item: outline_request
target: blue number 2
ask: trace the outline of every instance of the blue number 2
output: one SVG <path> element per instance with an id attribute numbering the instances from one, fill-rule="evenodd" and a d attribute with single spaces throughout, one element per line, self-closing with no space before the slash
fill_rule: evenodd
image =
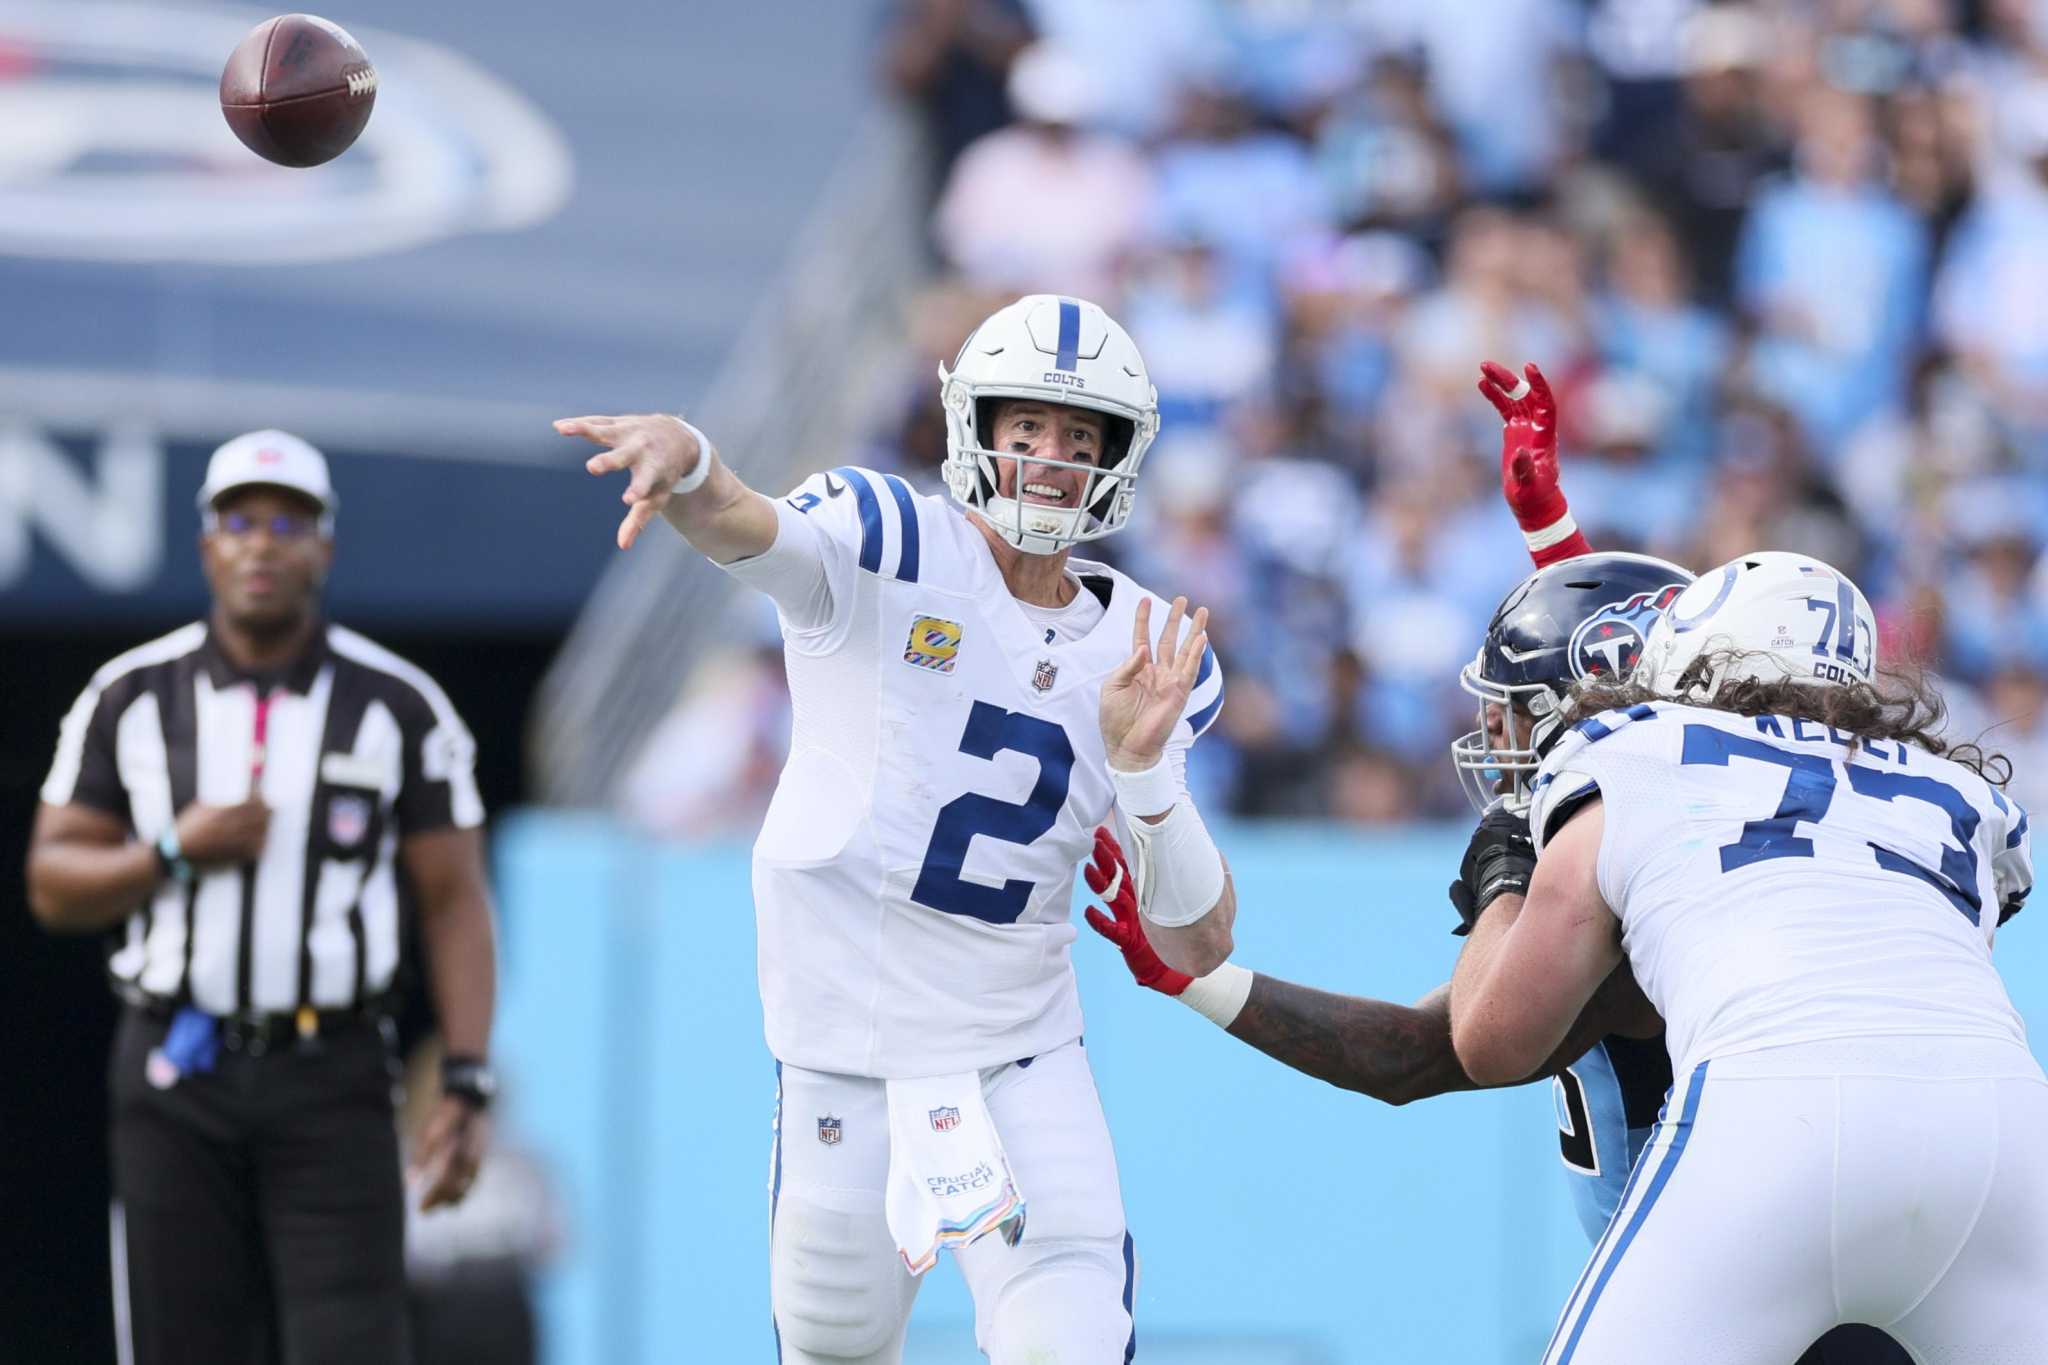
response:
<path id="1" fill-rule="evenodd" d="M 978 701 L 974 703 L 959 747 L 961 752 L 987 760 L 1008 749 L 1038 759 L 1039 779 L 1021 805 L 970 792 L 941 807 L 911 899 L 915 902 L 946 913 L 966 915 L 996 924 L 1014 923 L 1025 910 L 1035 883 L 1011 878 L 997 888 L 966 880 L 960 875 L 970 842 L 978 835 L 1027 846 L 1052 828 L 1068 793 L 1074 757 L 1071 741 L 1062 728 L 1041 718 Z"/>
<path id="2" fill-rule="evenodd" d="M 1815 856 L 1812 839 L 1795 834 L 1798 823 L 1819 823 L 1830 808 L 1837 784 L 1837 763 L 1820 755 L 1794 752 L 1708 726 L 1688 725 L 1684 731 L 1681 763 L 1727 766 L 1731 758 L 1749 758 L 1791 769 L 1777 812 L 1766 819 L 1745 822 L 1740 838 L 1718 850 L 1723 872 L 1774 858 Z M 1879 867 L 1924 881 L 1939 890 L 1973 925 L 1979 923 L 1982 902 L 1977 891 L 1977 861 L 1972 842 L 1981 816 L 1955 788 L 1932 778 L 1844 763 L 1851 789 L 1858 794 L 1889 802 L 1899 798 L 1919 800 L 1946 812 L 1959 847 L 1943 844 L 1938 871 L 1874 842 L 1868 844 Z"/>

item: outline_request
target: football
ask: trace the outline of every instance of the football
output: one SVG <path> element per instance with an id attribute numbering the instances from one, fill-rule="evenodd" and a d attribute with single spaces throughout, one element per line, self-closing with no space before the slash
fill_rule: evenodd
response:
<path id="1" fill-rule="evenodd" d="M 220 80 L 220 106 L 229 125 L 246 147 L 272 162 L 291 167 L 310 167 L 332 160 L 352 144 L 366 125 L 374 104 L 378 77 L 361 46 L 341 27 L 309 14 L 287 14 L 265 21 L 250 32 L 230 54 Z"/>

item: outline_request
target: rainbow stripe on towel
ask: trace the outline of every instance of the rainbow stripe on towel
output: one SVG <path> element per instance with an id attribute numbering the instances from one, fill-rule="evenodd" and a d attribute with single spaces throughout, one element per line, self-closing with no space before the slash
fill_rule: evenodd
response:
<path id="1" fill-rule="evenodd" d="M 1006 1243 L 1014 1246 L 1021 1237 L 1024 1223 L 1025 1203 L 1012 1184 L 1007 1180 L 995 1200 L 970 1214 L 958 1223 L 941 1220 L 935 1239 L 922 1255 L 914 1259 L 899 1247 L 899 1253 L 912 1276 L 921 1275 L 935 1264 L 940 1252 L 949 1247 L 962 1247 L 1013 1220 L 1015 1226 L 1004 1231 Z"/>

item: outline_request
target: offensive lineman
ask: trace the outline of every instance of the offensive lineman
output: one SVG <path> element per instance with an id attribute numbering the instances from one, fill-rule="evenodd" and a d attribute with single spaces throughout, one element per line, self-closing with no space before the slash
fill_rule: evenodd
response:
<path id="1" fill-rule="evenodd" d="M 951 1246 L 975 1300 L 977 1344 L 998 1364 L 1042 1360 L 1098 1365 L 1132 1358 L 1134 1261 L 1110 1141 L 1085 1055 L 1070 952 L 1072 872 L 1114 806 L 1139 864 L 1144 914 L 1161 956 L 1202 973 L 1228 956 L 1236 900 L 1221 860 L 1184 788 L 1185 753 L 1220 710 L 1224 685 L 1199 612 L 1164 603 L 1111 567 L 1070 556 L 1073 546 L 1121 528 L 1158 423 L 1156 396 L 1131 338 L 1095 304 L 1036 294 L 1001 309 L 976 328 L 939 382 L 948 422 L 947 487 L 965 514 L 893 477 L 849 466 L 816 475 L 780 501 L 749 490 L 689 423 L 667 415 L 569 418 L 555 427 L 610 448 L 588 460 L 589 472 L 630 471 L 622 549 L 659 512 L 701 552 L 778 603 L 794 713 L 791 751 L 753 854 L 760 976 L 768 1043 L 779 1064 L 771 1206 L 771 1297 L 782 1360 L 897 1362 L 920 1273 Z"/>
<path id="2" fill-rule="evenodd" d="M 1466 1073 L 1483 1085 L 1520 1076 L 1554 1048 L 1595 988 L 1625 959 L 1664 1019 L 1678 1086 L 1613 1220 L 1565 1305 L 1545 1365 L 1639 1361 L 1647 1343 L 1673 1365 L 1773 1365 L 1837 1322 L 1872 1322 L 1925 1362 L 2048 1360 L 2048 1086 L 1989 955 L 1996 926 L 2018 910 L 2032 882 L 2027 817 L 1990 779 L 2003 761 L 1931 736 L 1942 706 L 1928 687 L 1879 688 L 1872 613 L 1852 581 L 1811 557 L 1760 551 L 1703 575 L 1653 626 L 1631 685 L 1587 688 L 1534 780 L 1535 873 L 1520 910 L 1483 919 L 1460 957 L 1450 996 L 1454 1046 Z"/>

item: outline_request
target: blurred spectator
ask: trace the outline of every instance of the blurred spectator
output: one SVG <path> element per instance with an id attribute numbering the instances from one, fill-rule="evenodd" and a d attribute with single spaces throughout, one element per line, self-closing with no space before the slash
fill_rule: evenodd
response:
<path id="1" fill-rule="evenodd" d="M 1604 289 L 1595 308 L 1594 341 L 1604 361 L 1615 369 L 1637 374 L 1654 383 L 1669 404 L 1661 435 L 1661 449 L 1683 460 L 1696 461 L 1707 454 L 1712 438 L 1714 388 L 1730 349 L 1724 323 L 1690 301 L 1690 283 L 1677 239 L 1663 222 L 1645 213 L 1626 218 L 1608 249 Z"/>
<path id="2" fill-rule="evenodd" d="M 2048 660 L 2037 656 L 2033 659 L 2014 659 L 2000 666 L 1985 683 L 1982 703 L 1987 722 L 1982 741 L 1988 749 L 2005 754 L 2013 765 L 2013 776 L 2006 793 L 2032 814 L 2048 810 Z"/>
<path id="3" fill-rule="evenodd" d="M 1455 139 L 1431 107 L 1425 74 L 1413 58 L 1386 52 L 1372 61 L 1365 84 L 1334 104 L 1319 122 L 1315 148 L 1316 163 L 1335 222 L 1351 227 L 1397 227 L 1431 240 L 1440 236 L 1458 200 L 1461 186 Z"/>
<path id="4" fill-rule="evenodd" d="M 1927 228 L 1877 180 L 1881 156 L 1868 99 L 1819 87 L 1803 97 L 1795 176 L 1768 189 L 1755 205 L 1741 242 L 1737 271 L 1740 298 L 1761 329 L 1752 363 L 1753 383 L 1799 416 L 1813 439 L 1829 444 L 1846 436 L 1869 410 L 1895 401 L 1923 310 L 1928 248 Z"/>
<path id="5" fill-rule="evenodd" d="M 1323 190 L 1306 147 L 1296 137 L 1259 125 L 1255 110 L 1242 96 L 1220 84 L 1196 84 L 1184 90 L 1172 132 L 1155 153 L 1159 188 L 1158 221 L 1167 233 L 1193 236 L 1212 244 L 1236 268 L 1264 271 L 1289 239 L 1326 219 Z"/>
<path id="6" fill-rule="evenodd" d="M 928 192 L 935 195 L 961 153 L 973 141 L 1004 126 L 1014 117 L 1005 88 L 1013 59 L 1033 40 L 1033 29 L 1022 0 L 894 0 L 883 45 L 882 68 L 886 82 L 918 108 L 930 142 L 932 177 Z"/>
<path id="7" fill-rule="evenodd" d="M 1772 39 L 1767 22 L 1747 4 L 1728 4 L 1703 8 L 1684 21 L 1680 35 L 1682 70 L 1681 107 L 1668 141 L 1640 141 L 1628 166 L 1676 224 L 1707 302 L 1724 305 L 1733 296 L 1735 248 L 1750 204 L 1762 182 L 1786 163 L 1784 133 L 1767 118 L 1762 102 L 1761 66 Z"/>
<path id="8" fill-rule="evenodd" d="M 2048 468 L 2048 345 L 2048 241 L 2048 78 L 2028 89 L 2014 134 L 2023 157 L 2020 172 L 2003 178 L 1959 222 L 1935 284 L 1935 326 L 1939 338 L 1960 355 L 1997 404 L 2021 430 L 2036 468 Z"/>
<path id="9" fill-rule="evenodd" d="M 789 701 L 778 628 L 772 602 L 763 613 L 752 598 L 744 604 L 741 628 L 722 637 L 748 640 L 746 644 L 714 653 L 698 665 L 673 709 L 656 727 L 622 782 L 620 798 L 625 816 L 635 826 L 663 836 L 694 839 L 751 834 L 760 827 L 788 751 Z"/>
<path id="10" fill-rule="evenodd" d="M 1100 109 L 1095 76 L 1068 51 L 1040 42 L 1017 57 L 1007 87 L 1021 122 L 977 139 L 959 158 L 936 211 L 937 240 L 948 260 L 976 285 L 1018 293 L 1048 290 L 1113 301 L 1116 266 L 1140 239 L 1151 214 L 1152 173 L 1134 145 L 1081 127 Z"/>
<path id="11" fill-rule="evenodd" d="M 1130 285 L 1124 321 L 1131 330 L 1146 337 L 1146 366 L 1159 392 L 1162 428 L 1169 431 L 1178 424 L 1215 425 L 1234 404 L 1259 394 L 1270 381 L 1276 350 L 1275 321 L 1268 297 L 1230 289 L 1227 269 L 1210 240 L 1195 230 L 1179 235 L 1142 262 Z"/>
<path id="12" fill-rule="evenodd" d="M 2001 486 L 1997 481 L 1977 481 L 1951 490 L 1948 520 L 1963 552 L 1963 560 L 1945 588 L 1943 656 L 1953 673 L 1978 682 L 2010 664 L 2048 661 L 2048 604 L 2034 589 L 2032 578 L 2041 547 L 2034 512 L 2023 490 Z"/>

